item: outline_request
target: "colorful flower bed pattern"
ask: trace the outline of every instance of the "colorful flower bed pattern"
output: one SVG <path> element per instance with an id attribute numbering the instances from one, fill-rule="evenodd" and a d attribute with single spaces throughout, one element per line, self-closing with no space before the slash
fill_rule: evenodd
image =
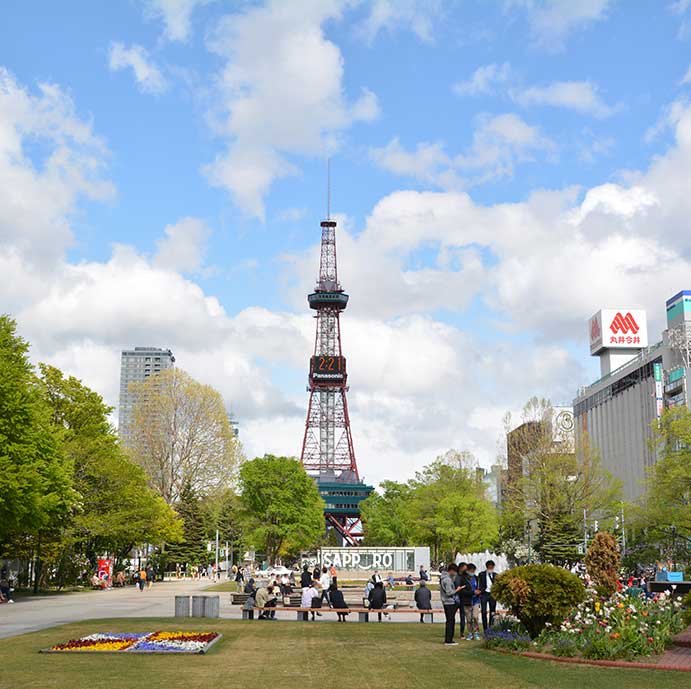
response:
<path id="1" fill-rule="evenodd" d="M 218 633 L 212 632 L 170 632 L 159 631 L 140 633 L 97 633 L 56 645 L 41 652 L 121 652 L 144 653 L 186 653 L 203 654 L 222 636 Z"/>
<path id="2" fill-rule="evenodd" d="M 684 626 L 680 600 L 665 592 L 657 595 L 651 599 L 615 594 L 610 600 L 602 601 L 594 597 L 581 604 L 559 625 L 545 630 L 537 640 L 537 645 L 554 655 L 567 656 L 580 656 L 590 659 L 630 659 L 663 653 L 674 635 L 682 630 Z"/>

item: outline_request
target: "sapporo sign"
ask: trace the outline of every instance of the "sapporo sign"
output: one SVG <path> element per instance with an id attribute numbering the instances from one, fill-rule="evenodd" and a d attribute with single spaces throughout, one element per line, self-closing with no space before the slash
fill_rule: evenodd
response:
<path id="1" fill-rule="evenodd" d="M 647 322 L 645 310 L 637 309 L 602 309 L 589 319 L 589 334 L 590 352 L 594 355 L 606 349 L 641 349 L 648 346 Z"/>
<path id="2" fill-rule="evenodd" d="M 409 557 L 405 557 L 408 553 L 398 553 L 384 549 L 380 550 L 351 549 L 344 551 L 336 549 L 332 550 L 326 549 L 321 549 L 321 557 L 322 565 L 328 567 L 333 565 L 337 568 L 348 569 L 357 569 L 365 571 L 383 569 L 399 569 L 403 570 L 412 569 L 413 564 L 406 561 L 399 563 L 398 559 L 407 560 L 414 557 L 414 552 L 410 551 Z"/>

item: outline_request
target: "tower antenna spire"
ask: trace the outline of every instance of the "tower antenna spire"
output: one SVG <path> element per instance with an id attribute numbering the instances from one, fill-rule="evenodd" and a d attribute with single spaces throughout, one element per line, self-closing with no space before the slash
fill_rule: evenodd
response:
<path id="1" fill-rule="evenodd" d="M 330 156 L 327 160 L 327 220 L 330 220 L 330 214 L 331 192 L 331 185 L 330 180 L 331 182 L 330 171 Z"/>

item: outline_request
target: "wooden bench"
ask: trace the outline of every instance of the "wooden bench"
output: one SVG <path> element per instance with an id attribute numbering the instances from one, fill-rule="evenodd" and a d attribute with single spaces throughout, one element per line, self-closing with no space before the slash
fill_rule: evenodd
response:
<path id="1" fill-rule="evenodd" d="M 231 605 L 245 605 L 250 594 L 242 593 L 231 592 L 231 597 L 230 601 Z M 300 606 L 301 602 L 301 593 L 294 593 L 289 595 L 290 601 L 290 608 L 295 608 Z"/>
<path id="2" fill-rule="evenodd" d="M 378 613 L 393 615 L 404 613 L 409 614 L 421 614 L 426 622 L 432 623 L 434 614 L 440 614 L 444 613 L 444 609 L 419 610 L 416 608 L 381 609 L 359 608 L 352 608 L 338 609 L 325 607 L 323 608 L 310 608 L 277 606 L 275 607 L 255 607 L 251 609 L 242 608 L 242 620 L 254 620 L 254 611 L 262 612 L 267 611 L 283 611 L 296 612 L 298 621 L 305 621 L 305 613 L 322 613 L 326 612 L 339 613 L 357 613 L 358 617 L 358 622 L 369 622 L 370 615 L 378 615 Z"/>

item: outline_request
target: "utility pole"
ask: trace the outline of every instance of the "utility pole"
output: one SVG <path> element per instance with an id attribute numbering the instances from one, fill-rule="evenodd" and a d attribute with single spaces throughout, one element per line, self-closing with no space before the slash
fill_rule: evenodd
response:
<path id="1" fill-rule="evenodd" d="M 584 539 L 584 554 L 587 554 L 588 543 L 587 532 L 587 510 L 585 507 L 583 510 Z"/>
<path id="2" fill-rule="evenodd" d="M 216 579 L 218 579 L 220 574 L 219 557 L 219 531 L 220 530 L 216 529 L 215 540 L 215 551 L 216 573 Z"/>
<path id="3" fill-rule="evenodd" d="M 626 533 L 625 522 L 624 507 L 622 503 L 621 510 L 621 518 L 622 540 L 622 557 L 626 557 Z"/>

